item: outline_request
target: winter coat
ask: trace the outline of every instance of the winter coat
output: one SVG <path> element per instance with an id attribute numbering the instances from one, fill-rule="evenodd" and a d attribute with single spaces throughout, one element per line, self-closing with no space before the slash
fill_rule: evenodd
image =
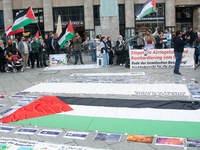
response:
<path id="1" fill-rule="evenodd" d="M 23 41 L 22 40 L 20 43 L 19 41 L 18 48 L 20 53 L 24 55 L 25 55 L 25 53 Z M 29 53 L 30 52 L 30 48 L 28 43 L 25 41 L 24 41 L 27 45 Z"/>
<path id="2" fill-rule="evenodd" d="M 184 49 L 184 44 L 185 46 L 188 42 L 187 38 L 185 41 L 181 39 L 181 38 L 176 36 L 173 40 L 174 46 L 174 51 L 176 52 L 183 53 Z"/>
<path id="3" fill-rule="evenodd" d="M 6 49 L 2 46 L 0 44 L 0 59 L 5 58 L 5 51 Z"/>
<path id="4" fill-rule="evenodd" d="M 199 55 L 199 47 L 198 47 L 200 43 L 200 38 L 199 38 L 197 39 L 196 39 L 194 43 L 195 49 L 195 54 L 198 55 Z"/>
<path id="5" fill-rule="evenodd" d="M 77 38 L 78 39 L 75 38 L 73 39 L 74 51 L 81 51 L 82 49 L 81 45 L 82 41 L 81 37 Z"/>
<path id="6" fill-rule="evenodd" d="M 17 50 L 15 45 L 13 44 L 10 45 L 10 43 L 6 49 L 7 54 L 12 53 L 14 56 L 16 54 Z"/>
<path id="7" fill-rule="evenodd" d="M 189 35 L 191 39 L 187 42 L 191 45 L 195 40 L 195 35 L 193 31 L 190 32 L 189 30 L 186 34 L 188 37 Z"/>
<path id="8" fill-rule="evenodd" d="M 32 49 L 31 53 L 39 53 L 39 49 L 40 47 L 39 43 L 35 42 L 32 42 L 31 45 L 31 49 Z"/>

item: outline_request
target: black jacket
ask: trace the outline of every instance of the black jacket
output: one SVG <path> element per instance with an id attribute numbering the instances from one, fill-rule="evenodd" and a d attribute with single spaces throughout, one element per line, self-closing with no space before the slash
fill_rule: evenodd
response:
<path id="1" fill-rule="evenodd" d="M 5 58 L 5 51 L 6 49 L 2 46 L 0 44 L 0 59 Z"/>
<path id="2" fill-rule="evenodd" d="M 174 51 L 177 52 L 183 53 L 184 49 L 184 44 L 185 46 L 188 42 L 187 38 L 184 42 L 180 37 L 177 37 L 177 36 L 173 39 L 174 47 Z"/>
<path id="3" fill-rule="evenodd" d="M 192 44 L 195 40 L 195 35 L 193 31 L 190 32 L 189 30 L 186 34 L 186 36 L 190 36 L 191 39 L 187 42 L 190 44 Z"/>
<path id="4" fill-rule="evenodd" d="M 54 38 L 53 41 L 54 39 L 53 44 L 54 47 L 52 47 L 56 49 L 54 50 L 56 50 L 60 49 L 60 45 L 58 43 L 58 38 Z"/>
<path id="5" fill-rule="evenodd" d="M 161 39 L 161 37 L 159 36 L 157 36 L 156 41 L 156 46 L 155 44 L 156 49 L 161 49 L 166 48 L 166 44 L 164 44 L 164 48 L 162 43 L 160 43 Z M 165 39 L 166 41 L 166 38 L 162 38 Z"/>
<path id="6" fill-rule="evenodd" d="M 8 55 L 9 51 L 11 53 L 14 55 L 16 54 L 17 50 L 15 45 L 13 44 L 9 45 L 8 46 L 6 49 Z"/>

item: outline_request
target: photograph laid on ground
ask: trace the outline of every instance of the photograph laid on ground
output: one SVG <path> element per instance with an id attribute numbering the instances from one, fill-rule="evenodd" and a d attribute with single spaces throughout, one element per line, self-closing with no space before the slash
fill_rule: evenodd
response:
<path id="1" fill-rule="evenodd" d="M 152 144 L 153 142 L 154 136 L 150 136 L 136 135 L 129 135 L 127 139 L 127 142 L 132 142 L 141 143 Z"/>
<path id="2" fill-rule="evenodd" d="M 187 147 L 200 148 L 200 139 L 194 139 L 188 138 L 187 141 Z"/>
<path id="3" fill-rule="evenodd" d="M 40 136 L 45 136 L 56 137 L 63 131 L 59 130 L 51 130 L 45 129 L 43 130 L 39 133 L 37 134 Z"/>
<path id="4" fill-rule="evenodd" d="M 184 138 L 179 138 L 165 137 L 157 137 L 156 140 L 155 145 L 171 146 L 185 147 L 184 146 Z"/>
<path id="5" fill-rule="evenodd" d="M 40 129 L 32 128 L 22 128 L 18 129 L 15 133 L 15 134 L 28 135 L 33 135 Z"/>
<path id="6" fill-rule="evenodd" d="M 121 134 L 117 134 L 105 133 L 97 133 L 97 134 L 94 139 L 94 140 L 98 141 L 113 142 L 119 142 L 121 138 L 122 135 Z"/>
<path id="7" fill-rule="evenodd" d="M 88 132 L 77 132 L 69 131 L 69 133 L 68 131 L 66 135 L 65 133 L 65 136 L 62 138 L 76 139 L 81 140 L 85 140 L 89 134 Z"/>
<path id="8" fill-rule="evenodd" d="M 14 128 L 15 130 L 15 127 L 7 126 L 0 126 L 0 132 L 9 132 L 13 130 Z"/>

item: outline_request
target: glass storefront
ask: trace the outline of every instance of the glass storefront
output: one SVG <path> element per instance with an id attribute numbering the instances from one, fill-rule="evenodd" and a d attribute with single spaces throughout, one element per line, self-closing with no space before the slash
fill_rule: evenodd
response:
<path id="1" fill-rule="evenodd" d="M 4 20 L 3 11 L 0 11 L 0 39 L 3 39 L 5 34 L 4 25 Z"/>
<path id="2" fill-rule="evenodd" d="M 176 7 L 176 31 L 179 30 L 183 30 L 185 33 L 188 29 L 188 27 L 193 26 L 193 8 L 191 7 Z"/>
<path id="3" fill-rule="evenodd" d="M 157 3 L 156 5 L 157 9 L 157 12 L 155 13 L 148 14 L 148 15 L 142 18 L 140 19 L 142 20 L 136 20 L 135 27 L 135 33 L 138 34 L 142 32 L 146 32 L 145 31 L 150 29 L 153 32 L 151 33 L 155 32 L 155 28 L 156 28 L 158 24 L 160 26 L 160 30 L 164 30 L 165 26 L 165 4 L 161 3 Z M 140 7 L 144 4 L 135 4 L 135 13 Z"/>

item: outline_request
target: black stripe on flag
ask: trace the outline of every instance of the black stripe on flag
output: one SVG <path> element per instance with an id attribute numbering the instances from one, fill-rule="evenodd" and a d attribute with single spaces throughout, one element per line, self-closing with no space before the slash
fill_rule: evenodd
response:
<path id="1" fill-rule="evenodd" d="M 58 96 L 59 99 L 64 102 L 70 105 L 77 105 L 94 106 L 113 107 L 118 107 L 137 108 L 145 108 L 164 109 L 170 109 L 189 110 L 195 110 L 200 109 L 200 103 L 196 101 L 195 102 L 187 101 L 171 100 L 173 101 L 155 100 L 140 100 L 122 99 L 116 99 L 98 98 L 89 98 L 71 97 L 60 97 Z"/>
<path id="2" fill-rule="evenodd" d="M 138 9 L 136 13 L 135 11 L 135 16 L 137 17 L 141 12 L 146 5 L 152 2 L 152 0 L 148 0 L 145 4 Z"/>
<path id="3" fill-rule="evenodd" d="M 15 17 L 14 21 L 17 20 L 17 19 L 22 17 L 27 14 L 29 9 L 31 8 L 29 6 L 29 8 L 20 13 Z"/>
<path id="4" fill-rule="evenodd" d="M 58 41 L 65 35 L 67 28 L 68 30 L 69 21 L 68 23 L 63 30 L 58 39 Z"/>

